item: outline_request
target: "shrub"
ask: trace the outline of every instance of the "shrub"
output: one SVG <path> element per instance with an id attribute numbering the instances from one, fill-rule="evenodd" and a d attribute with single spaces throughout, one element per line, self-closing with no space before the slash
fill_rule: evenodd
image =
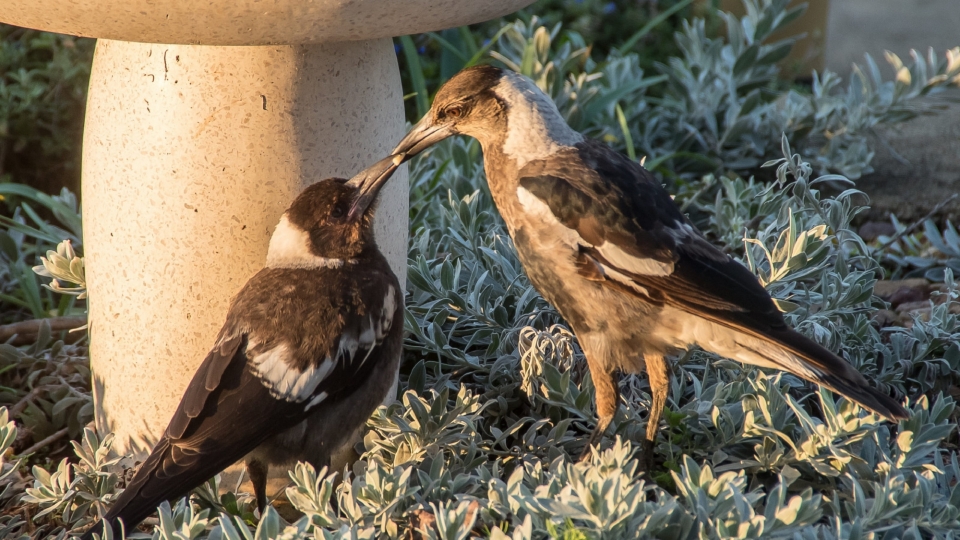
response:
<path id="1" fill-rule="evenodd" d="M 0 182 L 14 180 L 54 193 L 64 186 L 75 190 L 79 185 L 79 162 L 85 99 L 93 50 L 93 40 L 36 31 L 0 24 Z"/>

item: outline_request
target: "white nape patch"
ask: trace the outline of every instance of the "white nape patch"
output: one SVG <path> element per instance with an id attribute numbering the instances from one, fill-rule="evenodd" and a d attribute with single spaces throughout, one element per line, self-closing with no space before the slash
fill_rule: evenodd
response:
<path id="1" fill-rule="evenodd" d="M 305 408 L 305 411 L 309 411 L 313 407 L 319 404 L 325 400 L 329 395 L 328 393 L 324 391 L 318 394 L 309 402 Z"/>
<path id="2" fill-rule="evenodd" d="M 560 149 L 583 141 L 583 136 L 568 126 L 551 98 L 545 94 L 529 79 L 516 73 L 505 71 L 494 91 L 508 106 L 507 116 L 508 130 L 502 149 L 505 154 L 515 160 L 518 168 L 533 160 L 543 158 L 553 154 Z"/>
<path id="3" fill-rule="evenodd" d="M 618 246 L 608 242 L 604 242 L 604 244 L 595 247 L 604 258 L 608 262 L 618 269 L 639 275 L 665 276 L 673 273 L 674 267 L 673 263 L 668 263 L 649 258 L 642 258 L 636 257 L 625 252 Z M 607 265 L 601 265 L 606 268 Z"/>
<path id="4" fill-rule="evenodd" d="M 518 186 L 517 193 L 520 204 L 529 215 L 550 228 L 551 232 L 564 244 L 573 249 L 579 246 L 590 247 L 595 247 L 608 263 L 612 264 L 614 271 L 618 270 L 636 274 L 662 276 L 671 274 L 674 269 L 673 263 L 666 263 L 648 258 L 638 258 L 626 253 L 619 247 L 614 244 L 607 242 L 599 246 L 593 246 L 581 237 L 577 231 L 569 228 L 559 221 L 545 202 L 522 186 Z M 601 263 L 602 267 L 607 270 L 610 266 Z"/>
<path id="5" fill-rule="evenodd" d="M 270 240 L 265 266 L 269 268 L 297 268 L 301 269 L 324 268 L 340 268 L 345 262 L 340 259 L 320 257 L 312 253 L 310 249 L 310 240 L 307 232 L 291 224 L 285 213 L 281 218 Z"/>

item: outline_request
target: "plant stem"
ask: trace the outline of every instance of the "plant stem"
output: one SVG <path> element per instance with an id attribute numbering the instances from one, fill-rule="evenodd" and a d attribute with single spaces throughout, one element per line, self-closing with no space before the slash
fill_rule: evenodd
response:
<path id="1" fill-rule="evenodd" d="M 68 434 L 68 428 L 62 428 L 62 429 L 43 439 L 30 447 L 19 455 L 28 455 L 36 452 Z"/>

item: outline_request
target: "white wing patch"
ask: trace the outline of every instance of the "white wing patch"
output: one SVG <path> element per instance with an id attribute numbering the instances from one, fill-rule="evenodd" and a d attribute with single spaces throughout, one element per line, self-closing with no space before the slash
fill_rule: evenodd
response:
<path id="1" fill-rule="evenodd" d="M 334 368 L 334 362 L 327 357 L 319 366 L 312 366 L 303 371 L 291 367 L 292 361 L 290 351 L 285 343 L 252 357 L 250 361 L 256 374 L 270 390 L 271 395 L 279 399 L 298 402 L 310 397 L 318 386 Z"/>
<path id="2" fill-rule="evenodd" d="M 326 392 L 321 392 L 312 399 L 310 401 L 305 408 L 305 411 L 309 411 L 313 407 L 321 403 L 330 395 Z"/>
<path id="3" fill-rule="evenodd" d="M 247 351 L 254 351 L 249 360 L 252 369 L 275 398 L 299 403 L 309 399 L 306 411 L 322 402 L 330 395 L 325 391 L 314 394 L 322 382 L 327 379 L 334 370 L 358 361 L 362 364 L 366 362 L 373 350 L 382 343 L 391 328 L 396 309 L 395 288 L 391 285 L 388 289 L 379 315 L 370 314 L 362 320 L 359 327 L 348 328 L 340 337 L 335 357 L 327 357 L 317 365 L 311 363 L 309 368 L 302 370 L 296 368 L 290 347 L 285 343 L 264 351 L 255 351 L 258 342 L 252 335 L 249 339 Z"/>
<path id="4" fill-rule="evenodd" d="M 605 265 L 599 263 L 604 274 L 607 278 L 618 282 L 649 298 L 650 296 L 649 292 L 646 288 L 639 285 L 633 280 L 620 272 Z"/>
<path id="5" fill-rule="evenodd" d="M 359 348 L 359 337 L 357 334 L 356 329 L 349 329 L 341 335 L 338 347 L 337 356 L 337 361 L 340 362 L 352 360 Z"/>
<path id="6" fill-rule="evenodd" d="M 389 285 L 384 301 L 381 316 L 376 323 L 376 334 L 378 342 L 385 338 L 393 322 L 393 317 L 397 307 L 396 300 L 396 292 L 393 286 Z"/>
<path id="7" fill-rule="evenodd" d="M 391 284 L 388 288 L 379 316 L 370 313 L 361 323 L 361 330 L 357 340 L 359 348 L 366 351 L 363 357 L 360 361 L 361 365 L 367 360 L 375 347 L 379 345 L 388 333 L 393 321 L 393 317 L 396 307 L 395 297 L 396 291 Z"/>
<path id="8" fill-rule="evenodd" d="M 270 240 L 265 267 L 270 268 L 299 268 L 303 269 L 320 268 L 339 268 L 345 263 L 342 259 L 320 257 L 312 253 L 310 249 L 310 240 L 307 232 L 291 224 L 285 213 L 281 218 Z"/>
<path id="9" fill-rule="evenodd" d="M 598 246 L 594 246 L 582 238 L 577 231 L 568 227 L 559 221 L 545 202 L 522 186 L 518 186 L 517 193 L 519 201 L 529 217 L 534 218 L 547 228 L 549 232 L 570 248 L 575 249 L 581 246 L 594 248 L 613 266 L 612 270 L 618 274 L 623 271 L 635 274 L 661 276 L 670 275 L 674 269 L 673 262 L 664 262 L 649 258 L 636 257 L 627 253 L 615 244 L 605 242 Z M 602 267 L 607 270 L 609 266 L 601 263 Z"/>
<path id="10" fill-rule="evenodd" d="M 550 234 L 554 236 L 563 244 L 573 249 L 580 245 L 590 246 L 576 231 L 561 223 L 552 212 L 547 204 L 531 192 L 522 186 L 517 186 L 517 193 L 519 202 L 529 217 L 534 218 L 534 223 L 539 222 Z"/>
<path id="11" fill-rule="evenodd" d="M 597 250 L 606 260 L 617 268 L 635 274 L 642 275 L 665 276 L 673 273 L 674 267 L 673 262 L 664 262 L 649 258 L 636 257 L 625 252 L 618 246 L 609 242 L 605 242 L 599 246 L 595 246 Z"/>

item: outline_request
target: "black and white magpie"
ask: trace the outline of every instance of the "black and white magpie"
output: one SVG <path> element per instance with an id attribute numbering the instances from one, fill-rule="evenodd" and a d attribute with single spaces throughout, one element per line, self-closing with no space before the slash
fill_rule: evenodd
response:
<path id="1" fill-rule="evenodd" d="M 906 418 L 908 412 L 893 399 L 869 386 L 864 377 L 837 355 L 788 327 L 766 291 L 748 269 L 709 243 L 680 211 L 664 188 L 645 168 L 602 143 L 587 139 L 567 125 L 552 100 L 529 79 L 512 71 L 482 65 L 459 72 L 438 91 L 432 107 L 393 151 L 410 157 L 454 133 L 475 137 L 482 146 L 487 182 L 530 281 L 548 302 L 555 306 L 573 329 L 584 352 L 596 391 L 598 422 L 582 455 L 599 441 L 617 409 L 619 396 L 615 372 L 648 373 L 652 396 L 645 445 L 647 465 L 668 391 L 669 369 L 664 356 L 693 345 L 745 363 L 783 370 L 838 392 L 888 419 Z"/>
<path id="2" fill-rule="evenodd" d="M 319 468 L 328 464 L 331 452 L 343 445 L 381 403 L 396 380 L 402 343 L 402 288 L 374 240 L 372 226 L 376 195 L 401 162 L 401 156 L 389 156 L 348 181 L 343 179 L 325 179 L 303 190 L 282 217 L 270 241 L 265 267 L 249 280 L 232 301 L 223 327 L 212 349 L 195 374 L 160 441 L 102 520 L 118 530 L 121 520 L 128 531 L 153 512 L 162 501 L 180 497 L 236 461 L 245 458 L 261 512 L 264 507 L 267 467 L 305 460 Z M 84 534 L 85 539 L 104 529 L 99 523 Z"/>

